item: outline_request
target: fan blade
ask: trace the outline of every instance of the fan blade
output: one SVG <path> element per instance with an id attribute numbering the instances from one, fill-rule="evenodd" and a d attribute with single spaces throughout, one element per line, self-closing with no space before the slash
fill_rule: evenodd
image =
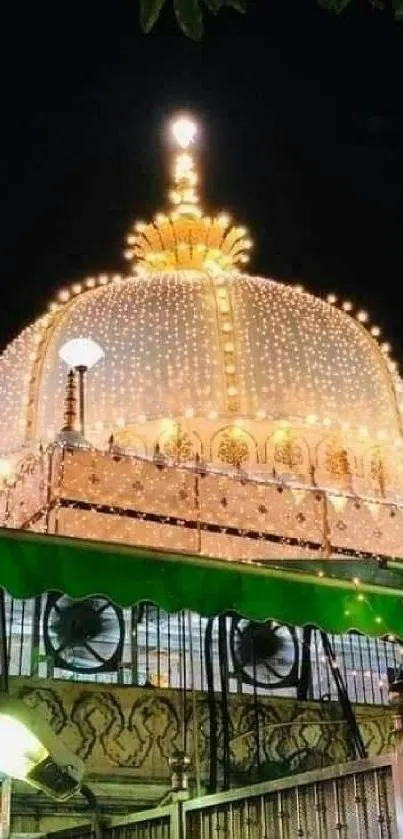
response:
<path id="1" fill-rule="evenodd" d="M 83 646 L 89 653 L 92 656 L 98 661 L 102 664 L 105 664 L 105 659 L 99 655 L 97 651 L 87 642 L 83 642 Z"/>
<path id="2" fill-rule="evenodd" d="M 264 665 L 269 672 L 276 677 L 276 678 L 281 679 L 284 677 L 284 673 L 281 673 L 277 671 L 275 667 L 268 662 L 264 662 Z"/>
<path id="3" fill-rule="evenodd" d="M 105 611 L 107 609 L 112 608 L 110 603 L 106 601 L 106 602 L 102 604 L 97 608 L 95 610 L 98 614 L 98 615 Z"/>

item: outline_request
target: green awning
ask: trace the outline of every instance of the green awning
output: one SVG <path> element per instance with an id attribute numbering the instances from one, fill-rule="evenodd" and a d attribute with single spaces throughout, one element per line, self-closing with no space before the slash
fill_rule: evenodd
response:
<path id="1" fill-rule="evenodd" d="M 146 601 L 153 601 L 166 611 L 176 612 L 186 608 L 206 617 L 233 610 L 250 619 L 264 620 L 269 618 L 297 625 L 313 624 L 327 631 L 340 634 L 352 629 L 374 636 L 396 635 L 403 637 L 403 570 L 394 570 L 393 585 L 386 586 L 371 582 L 328 576 L 326 561 L 316 564 L 312 559 L 306 572 L 302 566 L 288 569 L 284 561 L 282 568 L 266 567 L 130 546 L 0 529 L 0 585 L 16 598 L 27 598 L 51 591 L 59 591 L 74 597 L 102 594 L 123 607 Z"/>

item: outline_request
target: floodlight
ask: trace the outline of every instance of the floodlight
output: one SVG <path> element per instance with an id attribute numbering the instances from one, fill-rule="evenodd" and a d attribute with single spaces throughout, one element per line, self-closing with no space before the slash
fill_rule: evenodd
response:
<path id="1" fill-rule="evenodd" d="M 84 774 L 84 765 L 78 757 L 62 744 L 47 722 L 41 719 L 37 712 L 21 700 L 5 694 L 0 694 L 0 772 L 16 779 L 21 780 L 39 789 L 49 796 L 60 801 L 67 799 L 80 790 Z"/>

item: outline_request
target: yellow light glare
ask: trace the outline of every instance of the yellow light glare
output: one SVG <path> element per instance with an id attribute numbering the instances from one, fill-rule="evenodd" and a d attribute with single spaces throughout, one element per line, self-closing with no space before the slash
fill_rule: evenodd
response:
<path id="1" fill-rule="evenodd" d="M 29 729 L 21 722 L 6 714 L 0 714 L 0 741 L 1 745 L 0 756 L 0 769 L 2 773 L 19 780 L 25 780 L 32 769 L 40 762 L 48 757 L 48 751 Z"/>
<path id="2" fill-rule="evenodd" d="M 163 419 L 162 418 L 160 425 L 162 431 L 165 432 L 170 432 L 174 431 L 177 427 L 177 423 L 171 418 L 167 417 Z"/>
<path id="3" fill-rule="evenodd" d="M 357 314 L 357 319 L 362 323 L 364 323 L 368 321 L 368 314 L 366 311 L 362 310 L 360 310 Z"/>
<path id="4" fill-rule="evenodd" d="M 174 119 L 171 125 L 171 132 L 178 145 L 183 149 L 187 149 L 194 140 L 197 133 L 197 125 L 194 120 L 184 115 Z"/>
<path id="5" fill-rule="evenodd" d="M 12 476 L 13 472 L 12 467 L 9 461 L 5 458 L 0 458 L 0 480 L 4 482 L 9 481 Z"/>

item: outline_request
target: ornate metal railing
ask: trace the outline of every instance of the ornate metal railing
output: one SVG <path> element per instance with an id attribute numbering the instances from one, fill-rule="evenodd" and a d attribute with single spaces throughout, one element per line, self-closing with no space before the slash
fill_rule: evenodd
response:
<path id="1" fill-rule="evenodd" d="M 341 839 L 399 839 L 402 835 L 402 826 L 398 825 L 394 762 L 390 756 L 374 761 L 360 761 L 229 792 L 192 800 L 122 818 L 112 818 L 103 829 L 104 839 L 295 839 L 330 839 L 335 836 Z M 88 828 L 83 827 L 76 830 L 51 835 L 60 839 L 89 839 Z"/>
<path id="2" fill-rule="evenodd" d="M 394 640 L 373 640 L 355 633 L 342 636 L 327 636 L 333 653 L 326 652 L 323 635 L 319 630 L 286 627 L 270 624 L 269 638 L 262 637 L 260 628 L 234 616 L 209 621 L 196 614 L 184 612 L 170 616 L 151 604 L 120 610 L 101 598 L 87 603 L 89 610 L 79 614 L 79 621 L 93 620 L 92 610 L 100 612 L 93 628 L 93 637 L 83 643 L 71 636 L 72 626 L 77 626 L 77 615 L 69 614 L 70 602 L 56 594 L 18 602 L 6 595 L 7 646 L 10 676 L 30 676 L 112 684 L 151 685 L 174 688 L 268 696 L 272 695 L 314 699 L 337 699 L 335 669 L 342 675 L 351 703 L 387 704 L 388 683 L 398 677 L 403 659 L 403 647 Z"/>
<path id="3" fill-rule="evenodd" d="M 181 815 L 180 808 L 176 805 L 167 805 L 169 806 L 155 808 L 142 812 L 132 814 L 128 817 L 111 819 L 98 832 L 103 839 L 180 839 L 181 833 L 180 821 Z M 96 833 L 93 823 L 83 825 L 79 827 L 46 834 L 53 839 L 95 839 Z"/>

